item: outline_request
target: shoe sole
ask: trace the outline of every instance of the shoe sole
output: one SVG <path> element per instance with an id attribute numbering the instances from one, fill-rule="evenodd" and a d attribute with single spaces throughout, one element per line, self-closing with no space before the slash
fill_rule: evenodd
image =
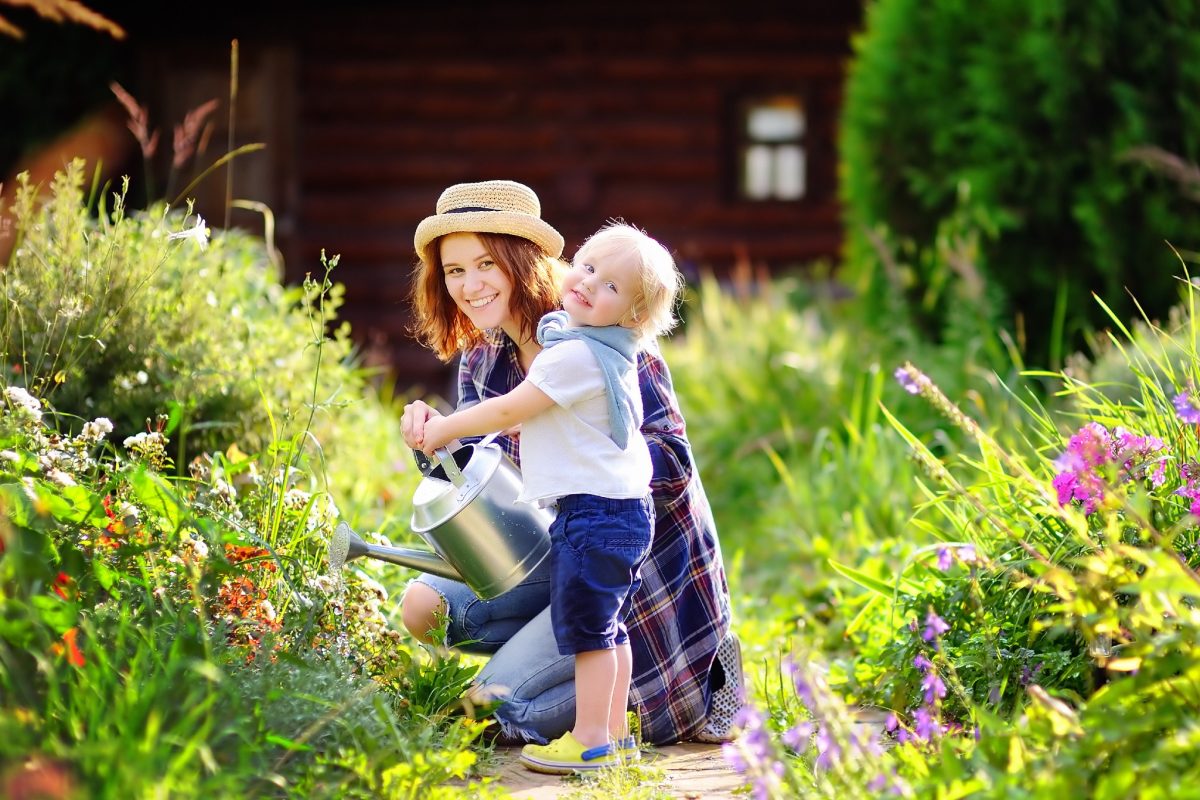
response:
<path id="1" fill-rule="evenodd" d="M 606 768 L 619 767 L 641 761 L 640 751 L 629 752 L 622 751 L 619 759 L 599 761 L 591 764 L 565 764 L 561 762 L 544 761 L 522 754 L 518 760 L 523 766 L 532 771 L 544 774 L 567 775 L 578 772 L 591 772 Z"/>

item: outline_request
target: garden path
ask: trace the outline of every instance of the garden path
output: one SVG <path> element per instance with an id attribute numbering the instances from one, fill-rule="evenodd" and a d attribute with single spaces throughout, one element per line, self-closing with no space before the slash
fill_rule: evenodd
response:
<path id="1" fill-rule="evenodd" d="M 723 800 L 735 798 L 734 790 L 743 784 L 739 776 L 730 769 L 723 757 L 720 745 L 693 743 L 684 743 L 670 746 L 650 748 L 643 752 L 644 764 L 661 771 L 664 777 L 664 792 L 676 800 Z M 499 784 L 520 800 L 551 800 L 565 797 L 578 790 L 579 786 L 570 779 L 559 776 L 537 774 L 526 769 L 517 761 L 521 749 L 514 747 L 497 747 L 495 767 L 491 773 Z"/>

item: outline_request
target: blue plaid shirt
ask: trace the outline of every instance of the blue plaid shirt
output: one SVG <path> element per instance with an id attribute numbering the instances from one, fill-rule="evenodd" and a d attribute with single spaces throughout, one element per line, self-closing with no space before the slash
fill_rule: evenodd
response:
<path id="1" fill-rule="evenodd" d="M 709 674 L 718 647 L 730 625 L 730 600 L 716 528 L 699 475 L 695 467 L 667 365 L 659 355 L 641 351 L 638 357 L 638 374 L 645 416 L 641 430 L 650 448 L 653 465 L 651 488 L 657 515 L 651 554 L 642 568 L 641 583 L 627 624 L 633 657 L 631 701 L 640 716 L 643 739 L 658 745 L 689 739 L 703 728 L 710 693 Z M 461 355 L 459 370 L 459 408 L 509 392 L 525 379 L 514 343 L 505 335 L 498 344 L 479 345 Z M 518 439 L 504 436 L 495 439 L 519 465 Z"/>

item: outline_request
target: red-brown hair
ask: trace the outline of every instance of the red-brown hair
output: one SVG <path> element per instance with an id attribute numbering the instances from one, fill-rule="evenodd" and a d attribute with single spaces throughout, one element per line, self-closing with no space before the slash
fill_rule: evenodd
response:
<path id="1" fill-rule="evenodd" d="M 566 264 L 549 256 L 538 246 L 523 238 L 507 234 L 477 232 L 480 241 L 513 285 L 513 291 L 509 301 L 509 312 L 519 321 L 522 337 L 532 338 L 543 315 L 560 307 L 560 275 Z M 433 350 L 440 360 L 448 362 L 458 353 L 485 342 L 485 332 L 477 329 L 458 308 L 446 289 L 440 253 L 440 238 L 431 242 L 414 269 L 411 284 L 411 302 L 415 318 L 410 329 L 416 339 Z"/>

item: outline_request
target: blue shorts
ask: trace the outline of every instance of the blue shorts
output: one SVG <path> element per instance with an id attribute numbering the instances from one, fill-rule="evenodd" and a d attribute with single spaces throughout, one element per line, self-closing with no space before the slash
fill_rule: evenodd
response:
<path id="1" fill-rule="evenodd" d="M 558 513 L 551 526 L 551 617 L 558 650 L 563 655 L 610 649 L 629 641 L 624 622 L 631 609 L 633 596 L 640 585 L 639 569 L 650 552 L 655 516 L 651 498 L 613 499 L 575 493 L 558 499 Z"/>

